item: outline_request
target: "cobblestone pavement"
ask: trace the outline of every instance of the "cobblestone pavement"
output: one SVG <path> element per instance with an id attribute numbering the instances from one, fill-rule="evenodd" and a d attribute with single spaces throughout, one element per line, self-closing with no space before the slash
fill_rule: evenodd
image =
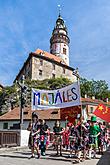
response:
<path id="1" fill-rule="evenodd" d="M 44 157 L 39 158 L 41 159 L 37 159 L 37 157 L 32 159 L 29 159 L 30 154 L 31 156 L 30 150 L 26 149 L 21 149 L 23 150 L 17 150 L 15 151 L 11 150 L 13 151 L 7 150 L 8 151 L 3 150 L 3 152 L 0 152 L 0 164 L 3 165 L 36 165 L 34 164 L 41 165 L 69 165 L 76 164 L 76 160 L 72 158 L 73 159 L 68 158 L 68 154 L 64 152 L 63 155 L 63 157 L 56 157 L 55 155 L 55 151 L 47 151 L 47 155 Z M 102 165 L 104 164 L 99 164 L 100 156 L 97 156 L 97 159 L 87 160 L 83 162 L 80 163 L 80 165 Z M 110 165 L 110 163 L 108 164 Z M 106 165 L 105 163 L 104 165 Z"/>

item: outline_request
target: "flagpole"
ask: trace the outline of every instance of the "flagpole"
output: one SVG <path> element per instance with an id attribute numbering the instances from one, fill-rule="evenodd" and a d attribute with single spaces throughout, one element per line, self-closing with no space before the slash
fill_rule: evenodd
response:
<path id="1" fill-rule="evenodd" d="M 80 95 L 80 99 L 81 105 L 80 104 L 81 108 L 81 115 L 80 113 L 81 117 L 80 115 L 81 128 L 81 145 L 82 143 L 82 120 L 83 122 L 82 117 L 83 117 L 82 112 L 82 103 L 81 96 L 80 83 L 80 78 L 79 76 L 78 82 L 80 93 L 79 91 Z"/>

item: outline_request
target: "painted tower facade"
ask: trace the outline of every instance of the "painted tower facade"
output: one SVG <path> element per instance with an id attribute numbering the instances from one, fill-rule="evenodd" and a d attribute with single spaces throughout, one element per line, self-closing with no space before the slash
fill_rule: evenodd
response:
<path id="1" fill-rule="evenodd" d="M 58 56 L 62 59 L 62 63 L 66 63 L 64 64 L 69 65 L 69 46 L 70 40 L 68 36 L 67 28 L 64 22 L 64 21 L 60 15 L 60 13 L 56 22 L 56 24 L 52 33 L 52 37 L 50 39 L 50 53 L 54 54 L 54 55 Z"/>

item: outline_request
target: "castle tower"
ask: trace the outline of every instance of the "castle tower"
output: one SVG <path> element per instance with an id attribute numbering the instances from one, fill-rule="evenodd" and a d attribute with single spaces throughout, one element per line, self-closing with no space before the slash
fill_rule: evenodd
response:
<path id="1" fill-rule="evenodd" d="M 67 29 L 65 25 L 64 21 L 61 16 L 59 12 L 58 20 L 57 18 L 56 24 L 52 33 L 52 35 L 50 39 L 50 53 L 51 53 L 62 58 L 62 62 L 67 63 L 65 64 L 69 65 L 69 48 L 70 38 L 69 40 Z"/>

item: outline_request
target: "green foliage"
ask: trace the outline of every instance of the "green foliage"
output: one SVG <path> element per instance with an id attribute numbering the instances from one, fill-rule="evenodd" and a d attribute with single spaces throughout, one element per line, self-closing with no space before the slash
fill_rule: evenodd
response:
<path id="1" fill-rule="evenodd" d="M 108 85 L 105 80 L 101 80 L 95 81 L 94 79 L 90 80 L 84 79 L 86 78 L 81 78 L 80 80 L 81 94 L 83 98 L 85 95 L 85 94 L 90 97 L 95 96 L 96 99 L 101 99 L 105 101 L 106 98 L 109 98 L 110 100 L 110 92 L 108 88 Z"/>
<path id="2" fill-rule="evenodd" d="M 4 87 L 4 90 L 2 92 L 6 95 L 8 96 L 14 93 L 16 93 L 16 89 L 15 85 L 11 86 L 8 86 Z"/>
<path id="3" fill-rule="evenodd" d="M 7 112 L 4 112 L 0 111 L 0 116 L 1 116 Z"/>
<path id="4" fill-rule="evenodd" d="M 72 83 L 69 79 L 65 78 L 64 78 L 60 77 L 62 78 L 58 78 L 46 79 L 41 81 L 37 80 L 31 80 L 33 81 L 29 80 L 25 80 L 27 81 L 25 82 L 28 87 L 30 88 L 45 89 L 51 90 L 52 89 L 57 89 L 63 87 Z"/>
<path id="5" fill-rule="evenodd" d="M 65 78 L 55 78 L 57 79 L 54 78 L 52 79 L 51 79 L 48 81 L 49 89 L 56 89 L 61 88 L 72 83 L 69 79 Z"/>

